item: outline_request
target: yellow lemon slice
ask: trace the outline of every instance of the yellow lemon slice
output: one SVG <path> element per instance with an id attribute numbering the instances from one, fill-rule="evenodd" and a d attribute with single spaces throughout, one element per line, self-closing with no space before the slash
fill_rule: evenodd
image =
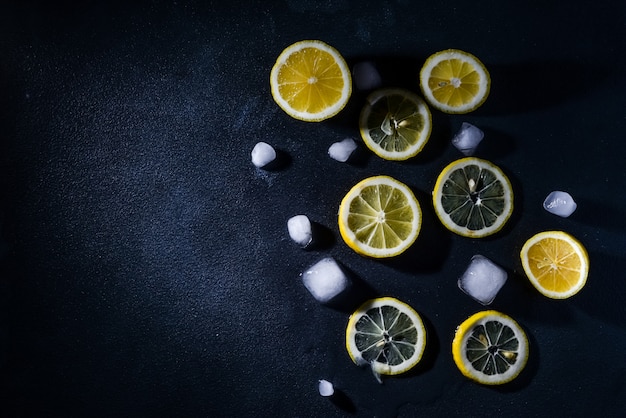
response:
<path id="1" fill-rule="evenodd" d="M 509 218 L 513 209 L 513 196 L 512 187 L 508 179 L 500 168 L 488 161 L 473 157 L 466 157 L 451 163 L 441 172 L 436 182 L 433 193 L 433 203 L 437 216 L 448 229 L 462 236 L 477 238 L 492 235 L 501 229 Z"/>
<path id="2" fill-rule="evenodd" d="M 405 160 L 419 153 L 428 140 L 431 132 L 431 115 L 427 105 L 420 97 L 409 91 L 401 89 L 384 89 L 373 92 L 369 95 L 360 116 L 360 133 L 367 147 L 380 157 L 389 160 Z"/>
<path id="3" fill-rule="evenodd" d="M 463 375 L 477 382 L 488 385 L 496 385 L 506 383 L 516 378 L 526 365 L 528 356 L 528 341 L 526 335 L 518 323 L 508 316 L 497 311 L 489 310 L 476 313 L 463 322 L 457 329 L 452 344 L 452 352 L 455 363 Z"/>
<path id="4" fill-rule="evenodd" d="M 584 286 L 587 279 L 589 267 L 589 260 L 587 252 L 583 245 L 574 237 L 562 231 L 545 231 L 537 234 L 530 238 L 523 246 L 520 255 L 524 271 L 532 284 L 545 296 L 555 299 L 562 299 L 570 297 L 579 292 Z"/>
<path id="5" fill-rule="evenodd" d="M 346 195 L 340 204 L 338 220 L 340 233 L 347 245 L 359 254 L 377 258 L 390 257 L 399 255 L 412 245 L 419 233 L 421 225 L 421 209 L 417 199 L 409 187 L 389 176 L 375 176 L 363 180 L 354 186 Z"/>
<path id="6" fill-rule="evenodd" d="M 427 59 L 420 72 L 420 86 L 425 98 L 430 105 L 446 113 L 458 114 L 471 112 L 480 106 L 486 99 L 490 90 L 490 76 L 487 70 L 480 60 L 471 54 L 457 49 L 449 49 L 433 54 Z"/>
<path id="7" fill-rule="evenodd" d="M 346 348 L 350 357 L 356 365 L 362 365 L 369 364 L 378 380 L 380 375 L 395 375 L 406 372 L 415 366 L 421 360 L 426 344 L 426 331 L 421 317 L 415 310 L 405 303 L 391 297 L 382 297 L 367 301 L 351 315 L 346 330 Z"/>
<path id="8" fill-rule="evenodd" d="M 272 96 L 281 109 L 294 118 L 305 121 L 319 121 L 332 117 L 344 108 L 351 94 L 352 87 L 350 71 L 344 59 L 336 49 L 319 40 L 305 40 L 293 44 L 286 48 L 279 56 L 271 71 L 270 78 L 270 84 Z"/>

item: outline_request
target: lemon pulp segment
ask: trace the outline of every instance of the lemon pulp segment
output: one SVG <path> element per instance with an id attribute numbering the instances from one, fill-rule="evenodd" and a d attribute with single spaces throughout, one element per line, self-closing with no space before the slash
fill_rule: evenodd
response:
<path id="1" fill-rule="evenodd" d="M 340 111 L 345 105 L 351 93 L 351 76 L 345 60 L 334 48 L 320 41 L 300 41 L 283 50 L 271 71 L 270 81 L 273 97 L 282 109 L 295 118 L 308 121 L 318 121 L 331 117 Z"/>

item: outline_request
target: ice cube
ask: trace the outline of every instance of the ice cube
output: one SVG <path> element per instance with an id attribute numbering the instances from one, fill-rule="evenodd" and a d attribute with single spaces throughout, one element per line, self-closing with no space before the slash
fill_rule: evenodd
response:
<path id="1" fill-rule="evenodd" d="M 335 160 L 341 162 L 346 162 L 357 147 L 356 142 L 351 138 L 345 138 L 344 140 L 334 143 L 329 147 L 328 152 L 329 156 Z"/>
<path id="2" fill-rule="evenodd" d="M 260 168 L 265 166 L 271 162 L 275 160 L 277 155 L 275 149 L 270 145 L 264 142 L 258 142 L 254 147 L 251 153 L 252 162 L 255 166 Z"/>
<path id="3" fill-rule="evenodd" d="M 327 303 L 346 290 L 350 285 L 350 280 L 335 260 L 330 256 L 319 261 L 307 269 L 302 275 L 302 280 L 306 288 L 317 301 L 321 303 Z"/>
<path id="4" fill-rule="evenodd" d="M 368 61 L 355 64 L 353 68 L 353 80 L 357 89 L 363 90 L 367 90 L 377 88 L 381 83 L 381 78 L 377 69 L 373 63 Z"/>
<path id="5" fill-rule="evenodd" d="M 322 379 L 323 380 L 319 380 L 318 387 L 319 392 L 321 396 L 325 397 L 329 397 L 333 395 L 334 393 L 334 387 L 332 383 L 326 380 Z"/>
<path id="6" fill-rule="evenodd" d="M 495 298 L 497 294 L 507 280 L 507 274 L 505 270 L 487 258 L 481 255 L 475 255 L 472 258 L 468 267 L 458 281 L 458 285 L 461 290 L 477 301 L 484 305 L 490 304 Z"/>
<path id="7" fill-rule="evenodd" d="M 544 209 L 553 214 L 563 217 L 568 217 L 577 209 L 577 204 L 569 193 L 561 191 L 552 191 L 546 198 L 543 203 Z"/>
<path id="8" fill-rule="evenodd" d="M 467 156 L 473 155 L 478 145 L 482 140 L 484 136 L 484 132 L 472 124 L 465 122 L 463 122 L 461 127 L 452 140 L 452 144 L 462 153 Z"/>
<path id="9" fill-rule="evenodd" d="M 306 215 L 297 215 L 290 218 L 287 223 L 288 231 L 290 236 L 293 241 L 303 247 L 305 247 L 311 243 L 312 239 L 312 227 L 311 223 L 309 219 Z"/>

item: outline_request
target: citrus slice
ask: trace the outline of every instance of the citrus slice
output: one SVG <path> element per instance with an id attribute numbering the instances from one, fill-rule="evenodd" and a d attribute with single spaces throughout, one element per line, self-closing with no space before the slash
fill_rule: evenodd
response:
<path id="1" fill-rule="evenodd" d="M 332 117 L 344 108 L 351 94 L 352 85 L 349 68 L 344 59 L 337 50 L 321 41 L 315 40 L 305 40 L 293 44 L 286 48 L 279 56 L 271 71 L 270 82 L 272 96 L 281 109 L 294 118 L 305 121 L 319 121 Z"/>
<path id="2" fill-rule="evenodd" d="M 518 376 L 526 364 L 528 356 L 528 341 L 526 335 L 518 323 L 508 316 L 493 310 L 479 312 L 469 317 L 457 328 L 452 345 L 453 358 L 457 366 L 463 375 L 479 383 L 490 385 L 496 385 L 508 382 Z"/>
<path id="3" fill-rule="evenodd" d="M 420 206 L 415 196 L 408 186 L 389 176 L 375 176 L 363 180 L 354 186 L 346 195 L 340 204 L 338 220 L 340 233 L 347 245 L 359 254 L 377 258 L 390 257 L 399 255 L 412 245 L 419 233 L 422 218 Z"/>
<path id="4" fill-rule="evenodd" d="M 562 231 L 547 231 L 538 233 L 525 242 L 522 248 L 520 255 L 524 270 L 530 281 L 543 295 L 555 299 L 563 299 L 572 296 L 581 290 L 586 283 L 589 267 L 589 260 L 587 252 L 583 245 L 574 237 Z"/>
<path id="5" fill-rule="evenodd" d="M 380 379 L 379 375 L 394 375 L 406 372 L 415 366 L 421 359 L 425 348 L 426 340 L 426 332 L 422 319 L 416 311 L 405 303 L 391 297 L 382 297 L 367 301 L 352 314 L 348 322 L 346 333 L 346 347 L 349 355 L 355 364 L 360 365 L 369 364 L 376 377 Z"/>
<path id="6" fill-rule="evenodd" d="M 405 160 L 419 153 L 428 140 L 431 132 L 431 115 L 427 105 L 421 98 L 412 92 L 401 89 L 383 89 L 371 93 L 366 100 L 366 104 L 362 110 L 359 123 L 361 135 L 367 147 L 380 157 L 389 160 Z"/>
<path id="7" fill-rule="evenodd" d="M 500 230 L 509 218 L 513 208 L 513 196 L 512 187 L 507 177 L 498 167 L 488 161 L 473 157 L 466 157 L 453 162 L 443 169 L 436 182 L 433 193 L 433 202 L 437 216 L 448 229 L 462 236 L 477 238 L 488 236 L 493 234 Z"/>
<path id="8" fill-rule="evenodd" d="M 434 53 L 427 59 L 420 72 L 420 86 L 426 100 L 434 107 L 444 112 L 456 114 L 467 113 L 476 109 L 486 100 L 490 89 L 490 76 L 484 65 L 472 54 L 456 49 L 450 49 Z"/>

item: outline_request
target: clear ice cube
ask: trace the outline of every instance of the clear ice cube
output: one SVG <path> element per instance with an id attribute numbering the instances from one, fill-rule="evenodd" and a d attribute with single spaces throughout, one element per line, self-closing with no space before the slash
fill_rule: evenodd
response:
<path id="1" fill-rule="evenodd" d="M 558 216 L 564 217 L 568 217 L 577 209 L 577 204 L 569 193 L 561 191 L 552 191 L 546 198 L 543 203 L 543 208 L 547 211 Z"/>
<path id="2" fill-rule="evenodd" d="M 346 162 L 357 147 L 356 142 L 351 138 L 345 138 L 344 140 L 334 143 L 329 147 L 328 152 L 329 156 L 335 160 L 341 162 Z"/>
<path id="3" fill-rule="evenodd" d="M 484 136 L 484 132 L 472 124 L 465 122 L 463 122 L 461 127 L 452 140 L 452 144 L 462 153 L 467 156 L 473 155 L 478 145 L 482 140 Z"/>
<path id="4" fill-rule="evenodd" d="M 323 304 L 329 302 L 350 287 L 350 280 L 338 263 L 331 257 L 326 257 L 308 268 L 302 275 L 302 280 L 304 285 L 314 298 L 319 302 Z"/>
<path id="5" fill-rule="evenodd" d="M 265 166 L 276 159 L 277 154 L 274 148 L 270 145 L 264 142 L 258 142 L 254 147 L 251 153 L 251 157 L 252 161 L 255 166 L 260 168 Z"/>
<path id="6" fill-rule="evenodd" d="M 483 305 L 488 305 L 493 302 L 497 294 L 507 280 L 507 274 L 505 270 L 487 258 L 481 255 L 475 255 L 472 258 L 468 267 L 458 281 L 459 288 L 465 293 Z"/>
<path id="7" fill-rule="evenodd" d="M 323 380 L 319 380 L 318 387 L 319 392 L 321 396 L 326 397 L 332 396 L 334 393 L 334 387 L 332 383 L 326 380 L 322 379 Z"/>
<path id="8" fill-rule="evenodd" d="M 290 218 L 287 223 L 288 232 L 292 240 L 300 246 L 305 247 L 312 242 L 312 225 L 309 219 L 306 215 L 297 215 Z"/>

